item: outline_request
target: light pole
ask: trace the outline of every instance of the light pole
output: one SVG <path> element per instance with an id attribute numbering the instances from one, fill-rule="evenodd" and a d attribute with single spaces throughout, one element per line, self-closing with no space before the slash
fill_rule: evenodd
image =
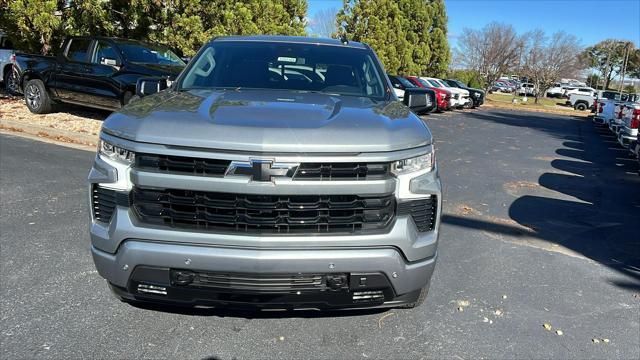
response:
<path id="1" fill-rule="evenodd" d="M 625 74 L 628 58 L 629 46 L 630 42 L 625 42 L 625 50 L 623 60 L 622 74 L 621 81 L 619 88 L 619 92 L 622 93 L 623 85 L 624 87 Z M 618 42 L 621 43 L 623 42 Z"/>

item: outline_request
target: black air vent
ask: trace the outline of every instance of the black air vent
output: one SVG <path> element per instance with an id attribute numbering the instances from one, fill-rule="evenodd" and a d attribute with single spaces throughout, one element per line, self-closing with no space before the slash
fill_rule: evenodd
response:
<path id="1" fill-rule="evenodd" d="M 398 215 L 411 215 L 417 227 L 420 232 L 430 231 L 434 229 L 437 209 L 437 198 L 434 196 L 429 197 L 431 198 L 406 201 L 404 201 L 398 204 Z"/>

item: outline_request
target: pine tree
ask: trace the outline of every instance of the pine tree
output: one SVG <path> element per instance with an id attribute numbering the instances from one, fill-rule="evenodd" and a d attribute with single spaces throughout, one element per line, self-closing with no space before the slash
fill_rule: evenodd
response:
<path id="1" fill-rule="evenodd" d="M 431 76 L 440 77 L 445 75 L 451 60 L 451 55 L 447 37 L 447 18 L 444 0 L 433 0 L 430 4 L 432 11 L 432 16 L 433 24 L 429 34 L 430 57 L 427 66 L 423 72 Z"/>
<path id="2" fill-rule="evenodd" d="M 450 61 L 449 47 L 446 36 L 447 30 L 447 18 L 443 0 L 344 0 L 343 7 L 337 15 L 338 35 L 346 35 L 348 39 L 367 43 L 374 49 L 385 67 L 386 71 L 393 74 L 408 75 L 422 75 L 443 76 L 447 69 Z"/>

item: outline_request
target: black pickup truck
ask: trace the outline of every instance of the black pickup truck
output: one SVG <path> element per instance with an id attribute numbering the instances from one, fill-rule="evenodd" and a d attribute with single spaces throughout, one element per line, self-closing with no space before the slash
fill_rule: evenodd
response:
<path id="1" fill-rule="evenodd" d="M 67 37 L 56 56 L 45 56 L 16 53 L 15 65 L 19 75 L 19 87 L 24 96 L 29 110 L 34 113 L 46 113 L 51 111 L 54 104 L 59 102 L 75 104 L 108 110 L 116 110 L 127 104 L 135 92 L 137 80 L 143 77 L 161 77 L 170 80 L 174 80 L 186 65 L 174 52 L 165 46 L 127 39 L 100 37 Z"/>

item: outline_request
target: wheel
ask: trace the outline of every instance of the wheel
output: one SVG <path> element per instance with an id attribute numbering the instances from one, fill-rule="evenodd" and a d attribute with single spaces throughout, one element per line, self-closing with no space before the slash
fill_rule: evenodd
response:
<path id="1" fill-rule="evenodd" d="M 25 99 L 27 106 L 32 113 L 40 114 L 44 114 L 48 113 L 52 111 L 52 102 L 47 91 L 42 81 L 38 79 L 33 79 L 28 81 L 26 86 L 24 92 Z"/>
<path id="2" fill-rule="evenodd" d="M 17 70 L 14 66 L 10 66 L 6 71 L 3 78 L 4 80 L 4 86 L 5 90 L 8 95 L 16 95 L 19 89 L 18 88 L 19 76 Z"/>
<path id="3" fill-rule="evenodd" d="M 471 109 L 475 106 L 473 106 L 473 101 L 471 100 L 467 102 L 463 107 L 465 109 Z"/>
<path id="4" fill-rule="evenodd" d="M 410 303 L 400 306 L 400 308 L 411 309 L 419 306 L 423 304 L 425 301 L 429 291 L 430 283 L 429 281 L 422 289 L 421 289 L 418 297 L 415 302 Z"/>
<path id="5" fill-rule="evenodd" d="M 587 105 L 586 104 L 581 102 L 582 103 L 578 103 L 575 105 L 575 109 L 581 111 L 585 111 L 587 109 Z"/>

